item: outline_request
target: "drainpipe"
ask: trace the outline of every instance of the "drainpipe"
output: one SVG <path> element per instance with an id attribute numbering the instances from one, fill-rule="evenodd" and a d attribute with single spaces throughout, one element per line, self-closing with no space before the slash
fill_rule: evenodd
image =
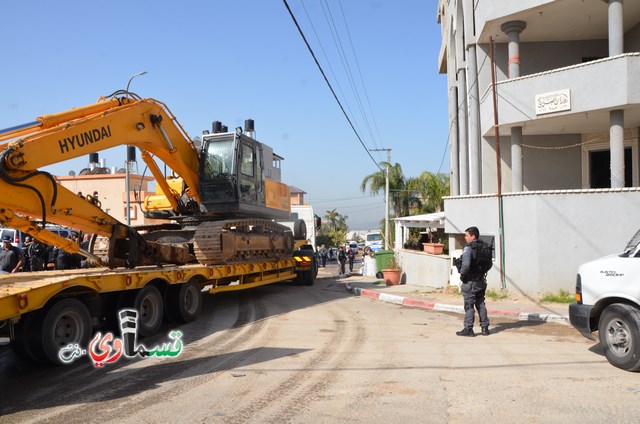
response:
<path id="1" fill-rule="evenodd" d="M 501 190 L 501 160 L 499 138 L 499 128 L 495 74 L 494 45 L 493 37 L 490 37 L 490 50 L 491 66 L 492 84 L 494 115 L 494 129 L 496 144 L 496 164 L 497 182 L 498 186 L 497 190 L 499 221 L 500 255 L 500 267 L 501 289 L 506 289 L 505 271 L 504 268 L 505 264 L 504 243 L 504 230 L 503 207 L 503 202 Z"/>

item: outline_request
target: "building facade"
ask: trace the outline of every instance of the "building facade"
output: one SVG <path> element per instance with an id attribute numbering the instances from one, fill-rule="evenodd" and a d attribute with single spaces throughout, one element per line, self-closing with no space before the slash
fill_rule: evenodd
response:
<path id="1" fill-rule="evenodd" d="M 640 208 L 638 130 L 640 121 L 640 2 L 629 0 L 529 0 L 507 1 L 439 0 L 437 14 L 443 31 L 438 71 L 447 75 L 450 132 L 451 196 L 445 199 L 446 232 L 450 234 L 450 250 L 454 256 L 462 248 L 464 228 L 474 225 L 479 227 L 482 237 L 495 244 L 495 265 L 488 278 L 490 286 L 527 291 L 573 290 L 578 264 L 607 254 L 620 252 L 639 226 L 633 216 Z"/>
<path id="2" fill-rule="evenodd" d="M 97 197 L 101 208 L 107 213 L 121 222 L 126 223 L 126 175 L 122 173 L 114 173 L 112 174 L 93 174 L 56 177 L 57 181 L 64 187 L 73 192 L 86 198 L 88 195 Z M 148 185 L 154 181 L 154 177 L 130 174 L 130 221 L 132 226 L 158 223 L 162 221 L 146 218 L 143 214 L 142 206 L 145 196 L 156 194 L 154 192 L 149 192 Z"/>

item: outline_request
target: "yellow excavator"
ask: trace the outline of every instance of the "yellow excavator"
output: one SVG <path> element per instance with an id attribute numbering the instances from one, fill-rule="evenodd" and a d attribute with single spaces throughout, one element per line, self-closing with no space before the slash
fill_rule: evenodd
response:
<path id="1" fill-rule="evenodd" d="M 0 131 L 0 142 L 9 141 L 0 147 L 0 223 L 23 231 L 43 242 L 86 257 L 94 263 L 111 267 L 135 267 L 141 265 L 182 264 L 193 262 L 210 265 L 276 259 L 291 256 L 294 248 L 294 234 L 289 228 L 276 223 L 273 219 L 287 219 L 290 215 L 289 186 L 266 175 L 269 170 L 265 165 L 265 153 L 272 153 L 270 148 L 249 136 L 239 127 L 233 132 L 215 132 L 203 136 L 201 144 L 196 146 L 166 105 L 156 100 L 120 90 L 89 105 L 38 117 L 35 121 Z M 136 146 L 156 181 L 158 194 L 144 200 L 145 214 L 150 217 L 167 219 L 165 224 L 130 227 L 101 210 L 91 198 L 83 198 L 60 185 L 52 175 L 41 169 L 46 166 L 121 145 Z M 93 235 L 89 248 L 83 251 L 76 243 L 46 229 L 46 222 L 62 225 Z M 306 238 L 304 222 L 300 220 L 294 228 L 297 238 Z M 174 172 L 166 178 L 158 164 L 158 159 Z"/>

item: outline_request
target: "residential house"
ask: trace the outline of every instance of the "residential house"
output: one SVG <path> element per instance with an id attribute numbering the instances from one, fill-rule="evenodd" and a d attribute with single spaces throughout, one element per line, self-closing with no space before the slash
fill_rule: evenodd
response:
<path id="1" fill-rule="evenodd" d="M 526 291 L 573 291 L 578 264 L 608 254 L 620 252 L 640 225 L 634 217 L 640 210 L 638 131 L 640 122 L 640 2 L 632 0 L 535 0 L 501 1 L 439 0 L 437 13 L 442 29 L 442 45 L 438 61 L 439 72 L 447 75 L 450 132 L 451 196 L 445 199 L 445 231 L 451 235 L 449 242 L 452 255 L 459 253 L 464 243 L 463 234 L 467 226 L 479 226 L 482 237 L 495 243 L 495 265 L 488 277 L 489 286 Z"/>

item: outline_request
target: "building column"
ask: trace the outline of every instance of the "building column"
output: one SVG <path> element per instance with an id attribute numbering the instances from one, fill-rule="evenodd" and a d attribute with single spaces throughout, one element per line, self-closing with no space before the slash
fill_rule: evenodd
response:
<path id="1" fill-rule="evenodd" d="M 469 195 L 469 154 L 467 130 L 467 126 L 468 122 L 467 118 L 466 85 L 466 71 L 463 65 L 458 70 L 458 93 L 457 97 L 459 103 L 457 108 L 458 124 L 459 146 L 459 151 L 460 189 L 460 195 Z"/>
<path id="2" fill-rule="evenodd" d="M 522 21 L 510 21 L 502 24 L 501 29 L 508 37 L 508 53 L 509 57 L 508 62 L 508 78 L 510 79 L 520 77 L 520 67 L 519 44 L 519 35 L 526 27 L 526 23 Z"/>
<path id="3" fill-rule="evenodd" d="M 611 170 L 611 188 L 621 188 L 625 186 L 625 180 L 624 176 L 625 172 L 624 161 L 624 110 L 614 110 L 610 112 L 610 154 L 611 160 L 610 164 Z"/>
<path id="4" fill-rule="evenodd" d="M 609 56 L 616 56 L 624 53 L 624 39 L 623 16 L 623 0 L 608 0 L 608 30 L 609 52 Z"/>
<path id="5" fill-rule="evenodd" d="M 476 52 L 476 44 L 470 44 L 467 48 L 467 59 L 468 81 L 470 86 L 468 92 L 469 118 L 469 130 L 468 141 L 469 145 L 470 185 L 470 194 L 481 194 L 481 165 L 480 142 L 480 126 L 479 99 L 478 78 Z"/>
<path id="6" fill-rule="evenodd" d="M 610 156 L 611 188 L 621 188 L 625 186 L 624 145 L 624 110 L 614 110 L 610 112 Z M 624 53 L 623 3 L 623 0 L 608 0 L 608 26 L 609 56 L 616 56 Z"/>
<path id="7" fill-rule="evenodd" d="M 458 136 L 457 100 L 457 92 L 455 82 L 455 80 L 449 82 L 449 98 L 448 102 L 449 106 L 449 116 L 450 134 L 449 138 L 450 150 L 450 196 L 457 196 L 460 194 L 459 183 L 459 159 Z"/>
<path id="8" fill-rule="evenodd" d="M 508 79 L 520 77 L 519 35 L 526 27 L 526 22 L 520 21 L 511 21 L 504 23 L 500 29 L 508 35 Z M 522 148 L 522 127 L 513 127 L 511 130 L 511 162 L 512 184 L 512 192 L 523 192 L 523 171 Z"/>
<path id="9" fill-rule="evenodd" d="M 513 127 L 511 130 L 511 154 L 512 176 L 512 192 L 519 192 L 523 191 L 523 182 L 522 137 L 522 127 Z"/>
<path id="10" fill-rule="evenodd" d="M 468 120 L 469 166 L 470 194 L 480 194 L 482 191 L 482 164 L 480 124 L 479 85 L 478 84 L 478 69 L 476 52 L 477 48 L 474 21 L 475 23 L 474 0 L 462 0 L 464 27 L 464 41 L 466 48 L 467 74 L 467 99 L 469 111 Z"/>

